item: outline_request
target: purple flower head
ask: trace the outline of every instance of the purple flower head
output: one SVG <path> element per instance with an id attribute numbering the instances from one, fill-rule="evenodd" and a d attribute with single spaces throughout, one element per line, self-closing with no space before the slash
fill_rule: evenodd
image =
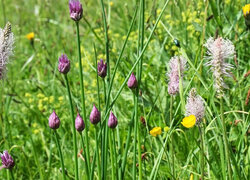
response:
<path id="1" fill-rule="evenodd" d="M 104 63 L 102 59 L 101 59 L 99 63 L 98 61 L 98 75 L 103 78 L 105 78 L 107 74 L 107 63 Z"/>
<path id="2" fill-rule="evenodd" d="M 83 120 L 79 113 L 78 113 L 76 118 L 75 121 L 75 127 L 78 132 L 82 132 L 85 128 L 85 125 Z"/>
<path id="3" fill-rule="evenodd" d="M 194 115 L 196 118 L 196 124 L 199 125 L 202 121 L 203 118 L 205 114 L 205 110 L 204 101 L 201 96 L 200 96 L 196 93 L 196 89 L 194 88 L 190 90 L 189 97 L 187 98 L 186 111 L 186 116 Z"/>
<path id="4" fill-rule="evenodd" d="M 66 54 L 62 54 L 59 58 L 58 63 L 58 69 L 60 73 L 67 74 L 69 72 L 70 68 L 70 62 Z"/>
<path id="5" fill-rule="evenodd" d="M 116 127 L 118 123 L 117 119 L 113 113 L 112 112 L 111 110 L 108 122 L 108 127 L 113 129 L 114 128 Z"/>
<path id="6" fill-rule="evenodd" d="M 169 78 L 168 88 L 168 92 L 170 95 L 174 95 L 178 93 L 179 91 L 179 70 L 180 68 L 181 78 L 183 77 L 183 73 L 185 69 L 186 65 L 186 59 L 181 56 L 180 57 L 176 56 L 175 56 L 171 58 L 169 64 L 170 69 L 170 73 L 167 73 L 167 75 Z"/>
<path id="7" fill-rule="evenodd" d="M 70 15 L 71 19 L 75 21 L 79 21 L 82 17 L 83 12 L 82 5 L 79 0 L 69 0 L 69 5 Z"/>
<path id="8" fill-rule="evenodd" d="M 1 153 L 1 158 L 3 167 L 7 169 L 12 169 L 15 165 L 15 163 L 13 159 L 9 153 L 7 152 L 9 151 L 4 151 L 2 155 Z"/>
<path id="9" fill-rule="evenodd" d="M 90 115 L 90 122 L 95 125 L 96 124 L 99 122 L 100 122 L 101 118 L 101 115 L 99 111 L 98 110 L 94 104 Z"/>
<path id="10" fill-rule="evenodd" d="M 208 49 L 207 53 L 208 55 L 206 58 L 210 61 L 205 64 L 206 65 L 210 67 L 211 67 L 215 81 L 214 87 L 216 88 L 218 96 L 222 96 L 223 94 L 223 89 L 228 87 L 227 86 L 224 81 L 225 76 L 229 77 L 233 76 L 228 72 L 234 67 L 230 64 L 224 61 L 228 58 L 234 57 L 233 56 L 235 52 L 235 48 L 233 44 L 230 40 L 226 40 L 220 37 L 216 38 L 218 39 L 212 39 L 214 38 L 210 37 L 204 46 Z"/>
<path id="11" fill-rule="evenodd" d="M 58 129 L 60 125 L 60 120 L 58 116 L 57 115 L 54 110 L 53 111 L 49 118 L 49 127 L 55 130 L 56 129 Z"/>
<path id="12" fill-rule="evenodd" d="M 137 88 L 137 84 L 138 86 L 136 78 L 134 74 L 135 73 L 132 73 L 127 83 L 127 84 L 130 89 L 134 89 Z"/>

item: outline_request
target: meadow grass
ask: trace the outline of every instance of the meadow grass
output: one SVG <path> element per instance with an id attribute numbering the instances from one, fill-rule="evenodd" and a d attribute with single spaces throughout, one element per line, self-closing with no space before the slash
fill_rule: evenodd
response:
<path id="1" fill-rule="evenodd" d="M 241 7 L 250 2 L 245 0 L 206 1 L 202 0 L 171 0 L 151 1 L 141 0 L 123 1 L 119 0 L 81 1 L 83 9 L 83 18 L 76 24 L 69 16 L 68 0 L 55 1 L 49 0 L 0 0 L 0 27 L 3 29 L 8 20 L 11 24 L 15 39 L 14 55 L 10 59 L 6 76 L 0 83 L 0 153 L 7 149 L 15 161 L 15 166 L 11 171 L 0 169 L 0 179 L 63 179 L 61 166 L 63 157 L 66 179 L 82 179 L 211 179 L 250 179 L 249 118 L 250 78 L 249 74 L 250 66 L 250 39 Z M 204 45 L 209 38 L 218 36 L 231 41 L 235 47 L 235 55 L 226 61 L 234 67 L 230 71 L 232 77 L 225 78 L 228 88 L 224 90 L 224 95 L 218 99 L 214 85 L 216 81 L 211 70 L 205 64 L 207 60 L 207 49 Z M 185 129 L 181 122 L 186 115 L 186 100 L 192 88 L 196 88 L 198 94 L 204 99 L 205 113 L 200 125 Z M 180 70 L 180 59 L 178 64 L 179 92 L 175 95 L 169 95 L 168 88 L 170 67 L 169 62 L 173 56 L 183 56 L 187 62 L 183 77 Z M 87 128 L 81 133 L 76 133 L 76 145 L 73 144 L 73 122 L 77 112 L 81 113 Z M 71 64 L 70 72 L 65 76 L 58 71 L 58 58 L 63 53 L 67 54 Z M 60 128 L 55 131 L 48 127 L 48 118 L 54 109 L 61 120 Z M 90 124 L 89 117 L 94 103 L 101 113 L 101 122 L 96 125 Z M 108 68 L 106 78 L 99 78 L 97 63 L 101 58 L 107 63 Z M 111 110 L 117 118 L 119 124 L 113 130 L 107 126 Z M 126 86 L 132 72 L 135 73 L 138 84 L 133 90 Z M 161 132 L 155 137 L 149 132 L 155 127 L 161 127 Z M 34 31 L 34 40 L 29 40 L 25 35 Z M 72 94 L 69 100 L 67 93 Z M 58 153 L 58 143 L 61 147 Z"/>

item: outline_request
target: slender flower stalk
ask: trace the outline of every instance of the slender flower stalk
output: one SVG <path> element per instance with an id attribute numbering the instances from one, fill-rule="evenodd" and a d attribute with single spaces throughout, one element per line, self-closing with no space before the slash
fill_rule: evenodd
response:
<path id="1" fill-rule="evenodd" d="M 64 180 L 66 180 L 66 176 L 65 172 L 64 163 L 63 157 L 60 145 L 58 135 L 56 131 L 56 129 L 58 129 L 60 125 L 60 120 L 58 116 L 57 115 L 54 110 L 53 111 L 49 118 L 49 127 L 54 130 L 54 134 L 56 142 L 57 148 L 58 148 L 58 152 L 60 157 L 61 166 L 63 177 Z"/>
<path id="2" fill-rule="evenodd" d="M 172 163 L 171 161 L 172 165 L 172 171 L 173 179 L 175 179 L 175 159 L 174 144 L 174 138 L 172 133 L 171 136 L 171 142 L 170 147 L 171 151 L 171 155 Z M 170 99 L 170 128 L 174 127 L 173 126 L 173 121 L 174 123 L 173 118 L 173 98 L 174 98 L 171 94 Z"/>
<path id="3" fill-rule="evenodd" d="M 81 95 L 82 103 L 83 116 L 85 120 L 86 118 L 86 114 L 85 99 L 84 84 L 84 80 L 82 66 L 81 56 L 80 41 L 79 27 L 79 23 L 77 21 L 76 23 L 77 35 L 77 39 L 78 55 L 79 70 L 80 78 Z M 88 132 L 89 128 L 88 121 L 86 121 L 85 127 L 86 125 L 85 134 L 86 150 L 86 160 L 88 164 L 88 167 L 90 167 L 90 160 L 89 147 L 89 143 Z"/>
<path id="4" fill-rule="evenodd" d="M 65 76 L 64 74 L 67 89 L 69 101 L 70 108 L 71 112 L 72 124 L 73 140 L 74 152 L 75 174 L 75 179 L 77 180 L 79 179 L 78 174 L 78 165 L 77 150 L 76 134 L 75 124 L 74 113 L 72 101 L 70 89 L 68 80 L 67 75 L 66 73 Z"/>
<path id="5" fill-rule="evenodd" d="M 186 116 L 195 116 L 196 124 L 198 126 L 200 134 L 200 147 L 201 149 L 200 154 L 201 160 L 200 164 L 201 174 L 201 179 L 203 180 L 204 178 L 204 150 L 203 135 L 202 124 L 202 120 L 205 114 L 205 108 L 204 101 L 201 96 L 198 95 L 195 88 L 194 88 L 190 90 L 189 97 L 187 98 L 186 111 Z"/>
<path id="6" fill-rule="evenodd" d="M 228 165 L 228 169 L 229 179 L 232 180 L 232 172 L 229 151 L 229 145 L 227 137 L 226 127 L 224 115 L 224 105 L 223 101 L 224 89 L 228 87 L 227 86 L 224 80 L 225 77 L 232 77 L 232 76 L 229 71 L 234 67 L 230 64 L 226 62 L 226 59 L 231 58 L 232 58 L 235 52 L 235 48 L 233 44 L 230 40 L 219 37 L 216 39 L 212 39 L 214 38 L 210 37 L 204 46 L 206 47 L 208 51 L 207 52 L 208 56 L 206 57 L 209 61 L 205 64 L 210 67 L 211 67 L 215 81 L 214 87 L 215 87 L 217 94 L 217 96 L 220 100 L 220 105 L 221 117 L 223 129 L 223 135 L 224 139 L 225 149 L 226 160 Z"/>

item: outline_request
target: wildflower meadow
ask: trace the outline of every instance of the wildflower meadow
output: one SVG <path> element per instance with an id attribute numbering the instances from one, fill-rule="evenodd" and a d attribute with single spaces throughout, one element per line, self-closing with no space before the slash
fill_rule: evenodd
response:
<path id="1" fill-rule="evenodd" d="M 192 180 L 250 180 L 250 175 L 250 40 L 250 1 L 244 0 L 88 0 L 0 0 L 0 176 L 1 180 L 67 179 L 82 180 Z"/>

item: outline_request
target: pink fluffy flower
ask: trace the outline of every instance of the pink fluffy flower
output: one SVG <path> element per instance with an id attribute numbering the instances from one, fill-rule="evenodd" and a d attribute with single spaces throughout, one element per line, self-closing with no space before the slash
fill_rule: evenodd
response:
<path id="1" fill-rule="evenodd" d="M 194 88 L 190 90 L 189 97 L 187 98 L 186 111 L 186 116 L 194 115 L 196 118 L 196 124 L 199 125 L 203 118 L 205 114 L 205 110 L 204 101 L 201 96 L 200 96 L 196 93 L 196 89 Z"/>
<path id="2" fill-rule="evenodd" d="M 208 49 L 207 53 L 208 55 L 206 58 L 210 61 L 205 64 L 206 65 L 210 67 L 211 67 L 212 72 L 215 79 L 215 83 L 214 85 L 218 94 L 218 96 L 222 96 L 223 94 L 223 89 L 228 87 L 224 81 L 224 76 L 231 77 L 231 75 L 229 72 L 233 67 L 233 66 L 225 61 L 227 59 L 233 57 L 235 50 L 235 48 L 233 44 L 230 40 L 219 37 L 217 39 L 213 39 L 211 36 L 207 41 L 204 46 Z"/>
<path id="3" fill-rule="evenodd" d="M 181 77 L 183 77 L 183 73 L 185 69 L 186 65 L 186 61 L 187 62 L 185 58 L 181 56 L 175 56 L 171 58 L 169 64 L 170 69 L 170 73 L 167 73 L 167 75 L 169 78 L 168 88 L 168 92 L 170 95 L 174 95 L 178 93 L 179 91 L 179 70 L 180 68 Z"/>

